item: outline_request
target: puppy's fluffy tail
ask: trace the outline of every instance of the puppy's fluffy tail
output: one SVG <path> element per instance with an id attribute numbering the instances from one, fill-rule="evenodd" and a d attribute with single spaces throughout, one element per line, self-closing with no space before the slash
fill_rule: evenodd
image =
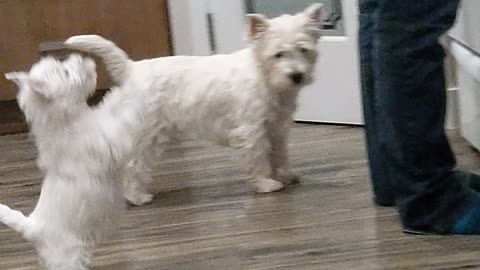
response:
<path id="1" fill-rule="evenodd" d="M 20 233 L 24 238 L 28 238 L 27 236 L 27 232 L 29 228 L 30 224 L 30 222 L 29 218 L 24 216 L 20 211 L 10 209 L 7 205 L 0 204 L 0 221 L 12 229 Z"/>
<path id="2" fill-rule="evenodd" d="M 122 84 L 126 78 L 129 66 L 132 61 L 129 59 L 128 55 L 113 42 L 97 35 L 80 35 L 71 37 L 64 42 L 64 45 L 69 48 L 93 54 L 102 58 L 106 65 L 108 71 L 112 77 L 114 83 L 118 85 Z"/>

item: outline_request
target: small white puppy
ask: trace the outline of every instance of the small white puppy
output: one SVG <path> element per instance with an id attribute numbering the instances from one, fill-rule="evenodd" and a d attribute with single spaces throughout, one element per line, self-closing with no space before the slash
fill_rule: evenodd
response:
<path id="1" fill-rule="evenodd" d="M 86 100 L 95 91 L 97 74 L 93 60 L 77 55 L 73 55 L 63 62 L 49 57 L 43 59 L 33 66 L 29 72 L 15 72 L 6 74 L 6 78 L 15 82 L 19 87 L 18 102 L 31 128 L 39 154 L 38 165 L 45 175 L 39 200 L 33 212 L 27 217 L 20 212 L 0 204 L 0 221 L 20 233 L 35 246 L 42 266 L 49 270 L 87 270 L 95 244 L 116 227 L 117 220 L 125 204 L 123 196 L 122 178 L 126 173 L 126 165 L 131 158 L 133 148 L 141 138 L 141 127 L 145 105 L 143 100 L 135 99 L 134 90 L 124 95 L 120 89 L 109 94 L 101 105 L 94 109 L 87 106 Z"/>
<path id="2" fill-rule="evenodd" d="M 91 35 L 70 37 L 65 43 L 67 47 L 95 54 L 103 58 L 115 82 L 123 88 L 133 89 L 144 94 L 146 99 L 150 99 L 149 108 L 157 113 L 157 123 L 149 128 L 149 133 L 155 135 L 156 143 L 163 142 L 179 134 L 189 138 L 206 140 L 222 145 L 241 149 L 245 153 L 255 190 L 260 193 L 278 191 L 297 178 L 290 172 L 287 150 L 288 125 L 296 108 L 297 96 L 302 87 L 311 83 L 317 56 L 317 43 L 320 36 L 322 4 L 314 4 L 302 12 L 295 15 L 284 15 L 270 20 L 262 15 L 249 15 L 248 36 L 249 44 L 248 48 L 231 54 L 202 57 L 178 56 L 152 59 L 135 62 L 131 61 L 125 53 L 113 43 L 99 36 Z M 126 184 L 126 197 L 131 203 L 139 205 L 149 202 L 153 196 L 144 192 L 143 184 L 149 181 L 151 177 L 146 171 L 145 156 L 153 140 L 149 140 L 139 147 L 139 157 L 131 163 L 137 170 Z"/>

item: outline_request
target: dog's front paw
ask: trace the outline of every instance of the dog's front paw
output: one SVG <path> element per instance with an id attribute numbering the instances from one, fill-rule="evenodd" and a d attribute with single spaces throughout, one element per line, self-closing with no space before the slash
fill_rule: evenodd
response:
<path id="1" fill-rule="evenodd" d="M 280 174 L 279 178 L 285 185 L 289 185 L 298 184 L 300 181 L 300 176 L 296 174 L 292 173 L 288 172 L 290 173 Z"/>
<path id="2" fill-rule="evenodd" d="M 135 196 L 129 196 L 128 195 L 127 200 L 130 205 L 139 206 L 145 205 L 151 202 L 152 202 L 154 195 L 146 193 L 137 193 L 139 194 L 135 194 Z"/>
<path id="3" fill-rule="evenodd" d="M 257 193 L 268 193 L 282 190 L 284 189 L 284 185 L 282 182 L 267 178 L 259 178 L 261 179 L 256 179 L 255 184 L 254 182 L 255 189 Z"/>

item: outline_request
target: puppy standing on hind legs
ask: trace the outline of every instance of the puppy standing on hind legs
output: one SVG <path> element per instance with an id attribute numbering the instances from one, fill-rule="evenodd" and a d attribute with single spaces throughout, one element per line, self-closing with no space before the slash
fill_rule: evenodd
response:
<path id="1" fill-rule="evenodd" d="M 106 96 L 102 104 L 95 108 L 88 107 L 86 100 L 96 90 L 96 75 L 95 64 L 92 60 L 73 55 L 62 62 L 49 57 L 41 60 L 28 72 L 16 72 L 6 74 L 6 78 L 15 82 L 19 87 L 18 102 L 31 128 L 39 154 L 37 162 L 39 167 L 45 175 L 39 200 L 33 212 L 28 217 L 0 203 L 0 221 L 20 233 L 26 239 L 34 244 L 42 266 L 48 270 L 87 270 L 95 244 L 113 230 L 125 204 L 122 186 L 122 178 L 126 173 L 126 166 L 143 133 L 141 127 L 146 105 L 143 100 L 137 98 L 134 92 L 113 91 Z"/>
<path id="2" fill-rule="evenodd" d="M 200 57 L 182 56 L 166 57 L 132 62 L 125 53 L 113 43 L 99 36 L 91 35 L 70 37 L 65 43 L 67 47 L 95 54 L 103 59 L 113 79 L 122 88 L 134 89 L 150 101 L 148 107 L 158 115 L 158 126 L 147 131 L 154 135 L 166 138 L 178 133 L 189 138 L 205 140 L 239 149 L 244 152 L 251 176 L 253 186 L 257 192 L 264 193 L 281 190 L 284 186 L 296 179 L 289 169 L 287 147 L 288 127 L 296 108 L 297 97 L 300 90 L 311 82 L 317 57 L 317 44 L 319 39 L 322 8 L 322 4 L 315 4 L 295 15 L 284 15 L 270 20 L 262 15 L 249 15 L 248 38 L 249 44 L 246 49 L 231 54 Z M 125 185 L 133 188 L 126 191 L 126 198 L 135 204 L 142 204 L 137 198 L 145 198 L 140 179 L 131 178 L 132 183 Z M 136 163 L 141 165 L 143 158 L 137 158 Z"/>

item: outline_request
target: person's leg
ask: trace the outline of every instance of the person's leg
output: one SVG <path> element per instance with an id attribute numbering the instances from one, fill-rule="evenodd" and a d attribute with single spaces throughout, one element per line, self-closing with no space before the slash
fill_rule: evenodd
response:
<path id="1" fill-rule="evenodd" d="M 427 0 L 405 1 L 378 0 L 378 19 L 375 31 L 375 40 L 373 44 L 374 82 L 377 95 L 381 124 L 379 128 L 381 144 L 386 146 L 386 161 L 396 194 L 396 204 L 406 231 L 447 234 L 480 234 L 480 209 L 480 195 L 466 186 L 466 175 L 454 171 L 456 162 L 448 141 L 444 128 L 446 105 L 446 93 L 443 61 L 444 51 L 437 39 L 448 30 L 454 22 L 459 0 L 443 0 L 433 1 Z"/>
<path id="2" fill-rule="evenodd" d="M 373 51 L 374 29 L 376 22 L 378 10 L 378 0 L 359 0 L 359 37 L 360 63 L 362 90 L 363 110 L 365 126 L 365 133 L 367 153 L 370 171 L 370 175 L 374 196 L 375 203 L 382 206 L 393 206 L 395 202 L 394 192 L 390 183 L 390 178 L 387 172 L 387 167 L 385 163 L 384 150 L 382 150 L 379 138 L 378 130 L 381 123 L 378 123 L 378 113 L 376 97 L 374 85 L 373 68 L 374 63 L 372 60 Z"/>

